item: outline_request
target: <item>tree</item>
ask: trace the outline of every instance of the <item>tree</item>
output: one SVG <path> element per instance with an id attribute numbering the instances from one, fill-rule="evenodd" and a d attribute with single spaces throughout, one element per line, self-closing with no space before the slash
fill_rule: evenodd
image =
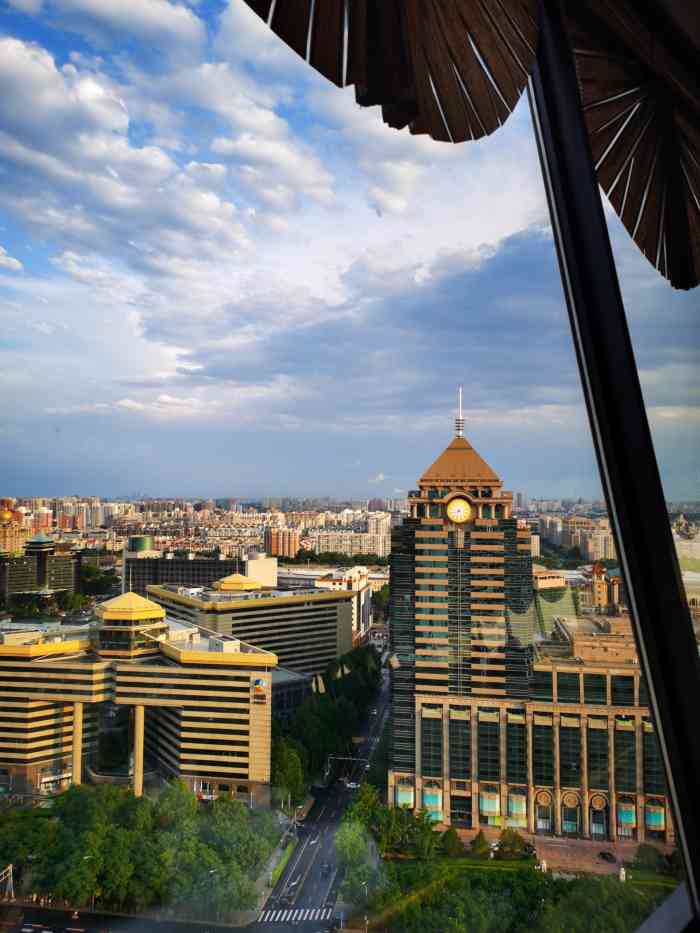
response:
<path id="1" fill-rule="evenodd" d="M 472 856 L 479 858 L 488 858 L 490 851 L 490 846 L 482 830 L 480 830 L 478 834 L 471 840 L 470 849 Z"/>
<path id="2" fill-rule="evenodd" d="M 111 827 L 107 834 L 104 844 L 99 883 L 103 898 L 108 903 L 119 907 L 123 906 L 128 894 L 130 880 L 134 872 L 134 865 L 132 859 L 132 853 L 138 842 L 135 834 L 126 829 L 118 827 Z"/>
<path id="3" fill-rule="evenodd" d="M 496 854 L 497 858 L 506 860 L 513 859 L 522 859 L 525 854 L 525 840 L 515 829 L 507 828 L 500 833 L 500 844 Z"/>
<path id="4" fill-rule="evenodd" d="M 564 896 L 546 904 L 538 922 L 532 926 L 534 933 L 633 933 L 654 909 L 658 901 L 667 896 L 667 888 L 654 895 L 628 884 L 621 884 L 615 879 L 608 877 L 588 877 L 580 878 L 570 884 Z"/>
<path id="5" fill-rule="evenodd" d="M 176 780 L 169 783 L 165 791 L 161 794 L 157 803 L 155 816 L 156 824 L 161 828 L 169 828 L 188 820 L 193 820 L 197 812 L 197 798 L 182 780 Z"/>
<path id="6" fill-rule="evenodd" d="M 464 854 L 464 847 L 455 826 L 450 826 L 442 835 L 441 843 L 442 849 L 445 855 L 450 858 L 455 858 Z"/>
<path id="7" fill-rule="evenodd" d="M 373 612 L 376 617 L 376 621 L 380 621 L 387 617 L 388 613 L 390 594 L 389 584 L 384 584 L 379 591 L 372 593 L 372 602 Z"/>
<path id="8" fill-rule="evenodd" d="M 431 817 L 426 811 L 420 810 L 415 816 L 413 835 L 413 850 L 417 858 L 422 859 L 427 861 L 433 859 L 437 853 L 440 842 L 440 835 L 436 831 Z"/>
<path id="9" fill-rule="evenodd" d="M 341 824 L 335 835 L 335 844 L 338 862 L 341 867 L 348 866 L 358 866 L 369 861 L 369 850 L 365 828 L 361 822 L 353 820 L 345 820 Z"/>
<path id="10" fill-rule="evenodd" d="M 654 846 L 647 843 L 641 843 L 637 849 L 634 861 L 634 865 L 639 868 L 656 873 L 663 873 L 668 872 L 669 868 L 668 861 L 662 852 Z"/>
<path id="11" fill-rule="evenodd" d="M 377 789 L 369 784 L 363 782 L 348 812 L 348 818 L 352 821 L 359 821 L 368 831 L 375 832 L 377 827 L 381 811 L 388 809 L 382 806 Z"/>
<path id="12" fill-rule="evenodd" d="M 283 801 L 289 796 L 296 805 L 304 799 L 305 791 L 304 774 L 299 754 L 294 746 L 284 738 L 279 738 L 273 741 L 271 760 L 271 783 L 274 788 L 279 790 Z"/>
<path id="13" fill-rule="evenodd" d="M 373 883 L 376 879 L 376 874 L 368 863 L 363 863 L 359 865 L 354 865 L 349 868 L 341 890 L 341 895 L 344 900 L 362 907 L 367 904 L 373 888 Z"/>

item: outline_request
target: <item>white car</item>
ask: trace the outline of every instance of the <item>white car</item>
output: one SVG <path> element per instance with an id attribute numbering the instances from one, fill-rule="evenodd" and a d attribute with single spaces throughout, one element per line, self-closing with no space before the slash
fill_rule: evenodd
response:
<path id="1" fill-rule="evenodd" d="M 348 782 L 346 786 L 350 789 L 355 790 L 353 789 L 358 789 L 360 785 L 356 782 Z"/>

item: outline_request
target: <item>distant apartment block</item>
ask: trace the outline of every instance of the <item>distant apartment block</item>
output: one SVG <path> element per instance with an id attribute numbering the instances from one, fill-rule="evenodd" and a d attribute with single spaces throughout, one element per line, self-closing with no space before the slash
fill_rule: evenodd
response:
<path id="1" fill-rule="evenodd" d="M 274 556 L 292 558 L 296 557 L 300 548 L 300 535 L 298 530 L 283 528 L 275 528 L 267 527 L 264 532 L 264 549 L 269 555 Z"/>
<path id="2" fill-rule="evenodd" d="M 359 532 L 326 532 L 312 535 L 314 552 L 318 554 L 327 553 L 337 553 L 352 556 L 367 554 L 372 554 L 381 557 L 387 557 L 391 549 L 391 537 L 389 533 L 374 534 Z"/>

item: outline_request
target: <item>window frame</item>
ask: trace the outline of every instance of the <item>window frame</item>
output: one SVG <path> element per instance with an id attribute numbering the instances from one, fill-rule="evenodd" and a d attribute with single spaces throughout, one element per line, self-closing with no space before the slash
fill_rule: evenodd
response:
<path id="1" fill-rule="evenodd" d="M 697 776 L 700 772 L 700 741 L 691 694 L 700 688 L 700 661 L 682 582 L 615 265 L 581 104 L 572 48 L 560 0 L 541 0 L 538 56 L 527 89 L 573 339 L 601 479 L 628 596 L 630 615 L 663 759 L 679 848 L 684 858 L 687 875 L 685 886 L 690 911 L 683 923 L 695 926 L 700 918 L 700 807 L 697 796 Z"/>

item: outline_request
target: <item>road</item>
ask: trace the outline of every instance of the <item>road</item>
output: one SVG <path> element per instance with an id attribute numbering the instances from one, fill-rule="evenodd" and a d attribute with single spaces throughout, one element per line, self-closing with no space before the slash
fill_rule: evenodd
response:
<path id="1" fill-rule="evenodd" d="M 314 790 L 316 801 L 299 831 L 300 843 L 255 923 L 247 929 L 253 933 L 282 933 L 291 929 L 298 933 L 321 933 L 330 929 L 334 920 L 340 920 L 340 915 L 335 907 L 342 878 L 336 862 L 334 839 L 337 828 L 356 791 L 337 780 L 330 788 Z M 369 760 L 379 739 L 388 713 L 389 701 L 388 675 L 385 675 L 380 696 L 376 701 L 377 716 L 371 716 L 362 741 L 356 748 L 356 757 Z M 349 763 L 348 783 L 361 783 L 365 772 L 365 763 Z"/>

